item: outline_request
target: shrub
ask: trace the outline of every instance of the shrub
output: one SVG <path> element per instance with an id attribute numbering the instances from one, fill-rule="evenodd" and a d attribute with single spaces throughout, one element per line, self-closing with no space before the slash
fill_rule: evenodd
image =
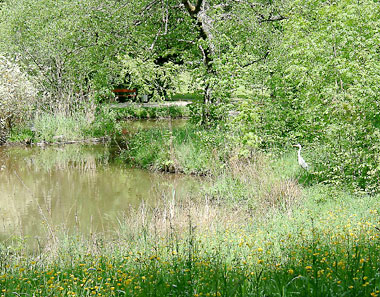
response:
<path id="1" fill-rule="evenodd" d="M 310 0 L 303 0 L 294 12 L 296 15 L 284 22 L 284 36 L 283 41 L 277 52 L 279 59 L 269 81 L 269 92 L 262 99 L 257 111 L 260 120 L 256 124 L 262 147 L 266 149 L 274 147 L 281 150 L 297 142 L 313 148 L 312 159 L 312 174 L 316 181 L 338 185 L 348 185 L 354 189 L 371 193 L 380 191 L 379 183 L 380 123 L 378 82 L 380 75 L 378 48 L 378 29 L 380 25 L 379 13 L 375 2 L 366 0 L 360 3 L 349 1 L 321 4 Z M 365 35 L 365 46 L 362 42 Z"/>
<path id="2" fill-rule="evenodd" d="M 36 103 L 37 96 L 37 92 L 30 78 L 14 63 L 3 56 L 0 56 L 0 119 L 7 120 L 8 128 L 12 128 L 13 125 L 21 122 L 30 119 L 34 107 Z"/>

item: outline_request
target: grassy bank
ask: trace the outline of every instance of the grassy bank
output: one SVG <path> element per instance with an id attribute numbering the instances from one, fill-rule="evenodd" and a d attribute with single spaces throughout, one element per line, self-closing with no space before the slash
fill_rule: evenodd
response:
<path id="1" fill-rule="evenodd" d="M 65 229 L 58 231 L 46 222 L 46 244 L 31 252 L 21 239 L 9 239 L 0 248 L 0 294 L 4 296 L 25 295 L 36 296 L 278 296 L 378 296 L 380 289 L 379 265 L 380 261 L 379 228 L 380 201 L 378 196 L 357 196 L 331 186 L 307 184 L 309 174 L 298 167 L 295 151 L 284 152 L 280 157 L 252 151 L 241 157 L 231 131 L 199 128 L 189 125 L 182 127 L 172 127 L 121 133 L 118 141 L 121 151 L 120 158 L 127 163 L 143 168 L 203 175 L 206 187 L 186 200 L 178 200 L 175 193 L 162 193 L 162 199 L 153 206 L 142 205 L 120 216 L 113 231 L 102 234 L 93 234 L 86 238 L 80 234 L 69 234 Z"/>
<path id="2" fill-rule="evenodd" d="M 129 163 L 142 168 L 166 171 L 175 172 L 182 172 L 190 174 L 197 174 L 204 175 L 222 165 L 222 160 L 217 162 L 218 156 L 221 152 L 216 150 L 225 143 L 223 134 L 217 134 L 216 131 L 209 131 L 190 125 L 186 125 L 188 126 L 177 128 L 156 129 L 142 130 L 131 135 L 125 135 L 122 141 L 126 148 L 122 152 L 120 157 Z"/>
<path id="3" fill-rule="evenodd" d="M 253 216 L 239 209 L 232 210 L 213 203 L 181 202 L 171 198 L 157 208 L 148 209 L 143 207 L 120 219 L 119 227 L 112 236 L 94 235 L 87 240 L 77 236 L 66 236 L 61 233 L 54 234 L 45 250 L 33 256 L 24 253 L 20 245 L 1 249 L 2 260 L 0 282 L 2 296 L 27 295 L 42 296 L 271 296 L 378 296 L 380 283 L 378 265 L 380 258 L 378 222 L 379 197 L 352 197 L 338 192 L 339 197 L 333 197 L 315 187 L 302 192 L 302 207 L 292 207 L 286 212 L 272 210 L 263 215 Z M 327 202 L 317 202 L 322 194 Z"/>
<path id="4" fill-rule="evenodd" d="M 49 143 L 73 141 L 79 141 L 92 138 L 107 137 L 111 138 L 120 136 L 123 128 L 121 121 L 132 119 L 175 119 L 189 116 L 189 109 L 185 106 L 141 107 L 136 105 L 120 108 L 112 108 L 108 106 L 99 107 L 98 110 L 88 111 L 78 111 L 73 114 L 69 115 L 62 113 L 48 114 L 50 113 L 40 113 L 27 123 L 13 127 L 8 139 L 9 143 L 32 143 L 45 142 Z"/>
<path id="5" fill-rule="evenodd" d="M 120 107 L 115 106 L 111 109 L 116 113 L 116 117 L 118 120 L 133 119 L 148 119 L 179 118 L 188 117 L 190 112 L 188 106 L 141 106 L 137 104 L 135 105 Z"/>

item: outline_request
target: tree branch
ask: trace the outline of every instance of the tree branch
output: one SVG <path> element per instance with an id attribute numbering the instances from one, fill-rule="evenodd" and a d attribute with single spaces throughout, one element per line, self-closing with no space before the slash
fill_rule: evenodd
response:
<path id="1" fill-rule="evenodd" d="M 197 0 L 197 2 L 194 13 L 197 14 L 200 10 L 203 3 L 203 0 Z"/>
<path id="2" fill-rule="evenodd" d="M 271 16 L 270 16 L 267 18 L 266 19 L 263 15 L 259 15 L 259 23 L 267 22 L 271 22 L 280 21 L 287 19 L 288 18 L 281 15 Z"/>
<path id="3" fill-rule="evenodd" d="M 188 0 L 182 0 L 182 2 L 189 13 L 193 18 L 196 17 L 196 16 L 199 12 L 203 3 L 203 0 L 197 0 L 197 2 L 195 6 Z"/>
<path id="4" fill-rule="evenodd" d="M 267 51 L 264 55 L 264 56 L 258 59 L 247 63 L 241 66 L 242 67 L 244 68 L 254 64 L 255 63 L 259 62 L 266 59 L 268 56 L 270 52 L 271 51 Z"/>
<path id="5" fill-rule="evenodd" d="M 143 8 L 143 9 L 139 14 L 140 17 L 143 17 L 147 11 L 150 11 L 155 5 L 159 3 L 159 1 L 157 0 L 155 0 L 151 2 Z M 135 27 L 136 26 L 140 25 L 143 21 L 141 20 L 135 20 L 134 23 Z M 128 1 L 127 3 L 129 3 Z"/>

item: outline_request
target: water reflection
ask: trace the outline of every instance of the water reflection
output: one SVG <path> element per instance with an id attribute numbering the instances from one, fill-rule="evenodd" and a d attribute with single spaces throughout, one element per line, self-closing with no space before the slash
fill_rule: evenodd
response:
<path id="1" fill-rule="evenodd" d="M 170 195 L 174 189 L 178 199 L 187 197 L 190 193 L 199 189 L 199 184 L 194 178 L 176 175 L 161 174 L 133 168 L 128 168 L 123 164 L 119 164 L 113 161 L 112 148 L 101 145 L 84 146 L 78 145 L 70 145 L 65 147 L 27 148 L 23 147 L 7 148 L 0 148 L 0 235 L 3 240 L 14 235 L 31 237 L 45 233 L 47 226 L 54 228 L 63 225 L 70 230 L 74 229 L 84 233 L 107 231 L 114 224 L 113 220 L 120 211 L 128 211 L 130 207 L 139 205 L 142 200 L 152 204 L 161 199 L 163 195 Z"/>

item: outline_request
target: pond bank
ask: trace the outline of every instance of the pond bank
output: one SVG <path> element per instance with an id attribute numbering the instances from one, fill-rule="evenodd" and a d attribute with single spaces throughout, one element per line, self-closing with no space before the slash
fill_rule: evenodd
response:
<path id="1" fill-rule="evenodd" d="M 183 107 L 193 103 L 192 101 L 165 101 L 163 102 L 158 102 L 140 103 L 130 102 L 120 103 L 110 104 L 111 109 L 112 108 L 124 108 L 129 107 L 142 108 L 151 108 L 172 107 Z"/>
<path id="2" fill-rule="evenodd" d="M 378 225 L 379 197 L 356 197 L 326 185 L 302 186 L 299 182 L 306 173 L 298 166 L 295 152 L 284 153 L 280 159 L 255 150 L 248 157 L 240 156 L 230 131 L 219 128 L 207 129 L 189 124 L 185 119 L 172 120 L 112 122 L 119 146 L 74 144 L 61 146 L 0 148 L 0 215 L 4 218 L 0 235 L 0 286 L 2 295 L 59 296 L 233 296 L 277 296 L 278 292 L 302 296 L 371 296 L 380 286 L 377 278 L 380 255 Z M 186 175 L 157 173 L 166 169 L 170 171 L 183 171 Z M 209 176 L 196 179 L 192 174 Z"/>
<path id="3" fill-rule="evenodd" d="M 109 108 L 116 113 L 116 117 L 118 120 L 129 119 L 163 119 L 188 118 L 190 114 L 189 106 L 191 105 L 191 102 L 179 101 L 181 102 L 173 102 L 151 103 L 126 103 L 110 104 L 106 107 Z"/>
<path id="4" fill-rule="evenodd" d="M 12 230 L 0 239 L 0 285 L 2 295 L 65 296 L 252 296 L 276 295 L 280 292 L 290 292 L 300 296 L 369 296 L 378 289 L 379 235 L 377 231 L 379 202 L 378 197 L 355 197 L 323 185 L 307 188 L 302 187 L 296 180 L 304 173 L 299 170 L 294 152 L 275 160 L 262 153 L 256 152 L 249 159 L 237 157 L 226 131 L 208 130 L 185 124 L 180 121 L 144 121 L 143 126 L 136 126 L 136 121 L 127 122 L 119 129 L 128 129 L 120 138 L 122 153 L 116 157 L 109 144 L 97 146 L 79 145 L 5 149 L 0 149 L 0 169 L 0 197 L 3 220 L 3 230 Z M 126 167 L 127 163 L 152 170 L 173 164 L 188 174 L 212 171 L 212 176 L 199 180 L 183 175 L 165 175 L 150 171 Z M 33 235 L 39 227 L 43 235 Z M 27 241 L 35 243 L 32 249 L 27 245 Z M 135 199 L 126 199 L 135 193 Z M 31 220 L 29 214 L 36 214 Z"/>

